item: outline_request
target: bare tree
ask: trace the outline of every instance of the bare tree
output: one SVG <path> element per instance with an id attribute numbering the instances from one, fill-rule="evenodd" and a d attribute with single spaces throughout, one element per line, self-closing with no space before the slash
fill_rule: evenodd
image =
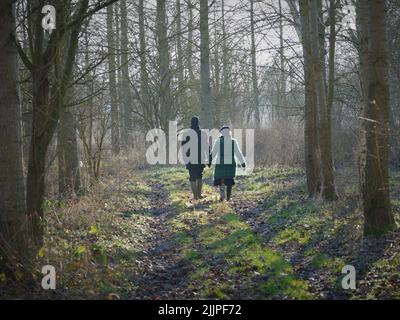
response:
<path id="1" fill-rule="evenodd" d="M 318 152 L 319 149 L 317 121 L 318 113 L 316 102 L 315 85 L 313 79 L 312 56 L 312 49 L 310 23 L 310 9 L 308 0 L 300 0 L 299 12 L 294 2 L 290 0 L 292 13 L 295 21 L 300 21 L 301 29 L 297 31 L 302 42 L 304 66 L 305 100 L 304 137 L 305 141 L 305 161 L 307 182 L 308 192 L 310 197 L 314 197 L 319 193 L 321 184 L 320 179 L 320 170 Z"/>
<path id="2" fill-rule="evenodd" d="M 386 31 L 387 9 L 385 0 L 378 0 L 374 1 L 358 1 L 361 39 L 361 52 L 364 98 L 363 123 L 361 159 L 361 186 L 365 219 L 364 234 L 377 234 L 386 232 L 395 228 L 396 226 L 391 209 L 389 189 L 389 150 L 388 146 L 389 132 L 389 94 L 388 71 L 388 47 Z"/>
<path id="3" fill-rule="evenodd" d="M 118 104 L 116 72 L 117 72 L 116 60 L 116 56 L 115 52 L 116 48 L 116 42 L 114 32 L 114 5 L 107 6 L 107 31 L 108 53 L 108 62 L 109 84 L 110 97 L 111 109 L 111 131 L 112 151 L 115 155 L 119 154 L 120 150 L 120 135 L 119 112 L 119 108 Z"/>
<path id="4" fill-rule="evenodd" d="M 128 43 L 128 19 L 127 0 L 120 0 L 120 7 L 121 15 L 120 20 L 121 26 L 120 31 L 121 37 L 121 90 L 120 105 L 122 110 L 123 118 L 123 123 L 122 138 L 125 149 L 129 144 L 129 133 L 132 128 L 132 120 L 131 122 L 132 114 L 131 110 L 132 108 L 133 102 L 131 89 L 129 81 L 129 74 Z"/>
<path id="5" fill-rule="evenodd" d="M 214 109 L 211 89 L 210 76 L 210 55 L 209 32 L 209 11 L 208 0 L 200 0 L 200 28 L 201 38 L 200 51 L 201 59 L 200 57 L 201 69 L 200 73 L 201 89 L 200 100 L 202 115 L 202 119 L 205 128 L 213 128 L 214 124 Z"/>
<path id="6" fill-rule="evenodd" d="M 16 25 L 15 16 L 15 2 L 12 0 L 5 0 L 0 3 L 0 109 L 0 135 L 2 139 L 0 146 L 0 252 L 6 256 L 12 252 L 8 250 L 13 249 L 14 253 L 21 254 L 26 250 L 24 243 L 24 237 L 26 237 L 26 216 L 24 179 L 22 165 L 21 111 L 20 107 L 18 83 L 18 70 L 17 59 L 18 55 L 17 48 L 14 41 Z"/>
<path id="7" fill-rule="evenodd" d="M 261 122 L 260 116 L 259 101 L 259 96 L 258 79 L 257 72 L 256 49 L 255 31 L 254 10 L 254 4 L 255 0 L 250 0 L 250 21 L 251 43 L 251 55 L 252 77 L 253 99 L 253 107 L 255 118 L 256 126 L 259 127 Z"/>
<path id="8" fill-rule="evenodd" d="M 77 129 L 76 120 L 73 111 L 69 108 L 64 107 L 60 114 L 60 118 L 57 135 L 58 148 L 59 193 L 63 195 L 68 195 L 72 193 L 78 193 L 80 188 L 80 182 L 79 163 L 77 139 Z"/>
<path id="9" fill-rule="evenodd" d="M 172 110 L 171 87 L 171 81 L 170 58 L 168 37 L 167 30 L 166 0 L 157 0 L 157 16 L 156 27 L 157 43 L 158 57 L 159 103 L 158 102 L 159 108 L 156 112 L 160 127 L 167 130 L 168 126 L 168 121 L 173 119 L 174 115 Z"/>
<path id="10" fill-rule="evenodd" d="M 176 63 L 178 78 L 178 88 L 182 90 L 184 85 L 184 66 L 183 62 L 182 31 L 182 15 L 181 2 L 180 0 L 176 0 L 176 51 L 177 49 L 176 55 L 177 65 Z"/>
<path id="11" fill-rule="evenodd" d="M 41 244 L 43 237 L 43 206 L 45 187 L 46 155 L 58 123 L 60 111 L 65 104 L 65 99 L 67 91 L 71 84 L 71 80 L 78 44 L 79 35 L 84 20 L 114 1 L 97 3 L 94 7 L 89 7 L 89 0 L 84 0 L 75 5 L 67 1 L 52 1 L 57 13 L 57 28 L 50 35 L 44 32 L 41 23 L 43 17 L 40 9 L 45 5 L 45 0 L 29 0 L 27 4 L 29 14 L 25 22 L 28 26 L 29 44 L 29 52 L 25 52 L 18 43 L 19 54 L 26 67 L 30 71 L 32 79 L 32 111 L 32 129 L 27 179 L 27 194 L 26 198 L 28 217 L 32 226 L 32 231 L 37 244 Z"/>
<path id="12" fill-rule="evenodd" d="M 143 117 L 150 120 L 153 108 L 150 102 L 149 85 L 149 77 L 147 67 L 147 51 L 146 42 L 145 25 L 145 21 L 144 0 L 139 0 L 138 6 L 139 26 L 139 43 L 140 77 L 140 102 L 142 107 L 143 113 Z"/>
<path id="13" fill-rule="evenodd" d="M 194 80 L 193 61 L 193 31 L 194 27 L 193 22 L 193 10 L 194 6 L 191 1 L 193 0 L 187 0 L 188 20 L 187 26 L 188 32 L 188 38 L 186 52 L 187 50 L 186 56 L 187 54 L 187 63 L 189 82 L 191 84 L 193 84 Z"/>
<path id="14" fill-rule="evenodd" d="M 331 134 L 331 130 L 329 118 L 329 111 L 328 109 L 324 67 L 325 63 L 321 58 L 320 29 L 319 9 L 318 5 L 319 1 L 310 1 L 309 4 L 310 8 L 311 30 L 311 39 L 313 63 L 313 74 L 319 111 L 319 132 L 320 142 L 321 162 L 322 184 L 322 195 L 324 199 L 331 201 L 337 199 L 334 183 Z"/>

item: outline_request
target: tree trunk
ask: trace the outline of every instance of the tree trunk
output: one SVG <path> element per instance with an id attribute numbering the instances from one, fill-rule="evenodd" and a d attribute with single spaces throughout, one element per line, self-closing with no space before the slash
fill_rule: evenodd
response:
<path id="1" fill-rule="evenodd" d="M 229 101 L 230 87 L 229 74 L 230 76 L 229 54 L 230 54 L 228 48 L 227 42 L 227 38 L 225 12 L 225 0 L 221 0 L 221 4 L 222 36 L 222 66 L 223 70 L 222 83 L 222 114 L 228 112 L 230 106 Z M 234 112 L 229 112 L 231 114 L 232 120 Z"/>
<path id="2" fill-rule="evenodd" d="M 141 104 L 143 108 L 143 113 L 145 118 L 150 120 L 150 124 L 156 112 L 152 110 L 152 105 L 149 100 L 148 87 L 149 85 L 147 67 L 147 59 L 146 42 L 145 27 L 145 23 L 144 16 L 145 18 L 144 5 L 144 0 L 139 0 L 138 6 L 139 26 L 139 42 L 140 50 L 139 54 L 140 62 L 140 96 Z"/>
<path id="3" fill-rule="evenodd" d="M 210 57 L 209 34 L 209 13 L 208 0 L 200 0 L 200 32 L 201 36 L 200 53 L 200 75 L 201 87 L 200 100 L 202 115 L 202 120 L 204 124 L 204 128 L 211 129 L 214 127 L 214 111 L 210 79 Z"/>
<path id="4" fill-rule="evenodd" d="M 43 207 L 45 188 L 45 167 L 47 151 L 56 128 L 59 116 L 59 110 L 49 107 L 49 96 L 50 86 L 48 76 L 50 72 L 39 63 L 37 66 L 42 66 L 41 71 L 38 69 L 33 72 L 33 107 L 32 128 L 27 179 L 27 196 L 26 200 L 28 213 L 33 234 L 37 245 L 40 246 L 43 240 Z"/>
<path id="5" fill-rule="evenodd" d="M 33 61 L 29 66 L 32 74 L 33 90 L 33 106 L 32 129 L 27 181 L 27 194 L 26 198 L 28 217 L 32 229 L 35 245 L 41 245 L 43 241 L 43 207 L 45 187 L 45 167 L 47 150 L 57 126 L 60 110 L 64 103 L 64 99 L 70 84 L 78 45 L 78 39 L 84 15 L 87 11 L 88 5 L 88 0 L 83 0 L 74 15 L 75 23 L 65 35 L 65 8 L 62 3 L 57 2 L 57 12 L 60 23 L 55 31 L 55 36 L 46 41 L 41 24 L 42 16 L 40 10 L 29 16 L 30 22 L 34 29 L 33 39 L 35 51 L 32 55 Z M 55 70 L 56 83 L 51 87 L 49 81 L 51 70 Z M 62 59 L 62 51 L 66 52 L 65 59 Z M 56 48 L 64 48 L 64 50 L 56 50 Z"/>
<path id="6" fill-rule="evenodd" d="M 211 68 L 213 77 L 212 81 L 213 85 L 214 105 L 215 114 L 214 117 L 214 125 L 218 128 L 226 121 L 222 112 L 222 100 L 221 77 L 222 65 L 220 61 L 220 44 L 221 40 L 219 38 L 218 25 L 217 21 L 218 21 L 217 15 L 218 7 L 213 10 L 214 31 L 215 43 L 211 61 L 213 62 Z"/>
<path id="7" fill-rule="evenodd" d="M 182 38 L 182 17 L 181 2 L 180 0 L 176 0 L 176 8 L 177 12 L 176 23 L 176 32 L 177 36 L 176 38 L 177 58 L 177 62 L 178 88 L 180 88 L 181 89 L 184 85 L 184 70 L 183 59 Z"/>
<path id="8" fill-rule="evenodd" d="M 279 43 L 280 41 L 279 54 L 280 68 L 279 72 L 278 91 L 278 99 L 277 108 L 278 106 L 277 114 L 279 115 L 279 119 L 287 122 L 288 119 L 286 109 L 287 111 L 286 92 L 287 88 L 286 84 L 285 61 L 285 50 L 284 46 L 283 21 L 282 0 L 279 0 L 279 16 L 281 17 L 279 20 Z M 284 150 L 282 150 L 282 154 L 285 154 Z"/>
<path id="9" fill-rule="evenodd" d="M 300 10 L 301 32 L 299 32 L 302 41 L 304 61 L 305 102 L 305 123 L 304 128 L 305 150 L 305 157 L 306 173 L 308 193 L 311 198 L 316 197 L 320 190 L 321 185 L 320 176 L 320 170 L 318 154 L 318 144 L 319 146 L 317 127 L 317 110 L 315 88 L 313 78 L 312 55 L 310 21 L 310 10 L 308 0 L 300 0 Z"/>
<path id="10" fill-rule="evenodd" d="M 361 34 L 361 45 L 364 98 L 363 125 L 363 132 L 361 162 L 361 188 L 363 199 L 363 209 L 365 218 L 364 229 L 364 234 L 380 234 L 394 229 L 396 226 L 391 209 L 389 187 L 389 149 L 388 145 L 389 135 L 389 94 L 388 71 L 388 48 L 386 30 L 387 9 L 385 0 L 376 0 L 374 1 L 359 1 L 359 7 Z"/>
<path id="11" fill-rule="evenodd" d="M 120 142 L 119 113 L 117 92 L 116 71 L 116 58 L 115 54 L 116 44 L 113 27 L 114 23 L 114 8 L 115 4 L 107 6 L 107 31 L 108 53 L 108 62 L 109 86 L 111 109 L 111 137 L 112 151 L 114 155 L 118 155 L 120 151 Z"/>
<path id="12" fill-rule="evenodd" d="M 313 60 L 314 80 L 319 110 L 319 125 L 320 143 L 321 161 L 322 183 L 322 196 L 325 200 L 332 201 L 337 199 L 334 183 L 331 135 L 328 107 L 327 102 L 324 69 L 325 62 L 321 58 L 321 53 L 319 32 L 320 26 L 319 13 L 317 1 L 309 1 L 310 5 L 311 29 L 311 36 Z"/>
<path id="13" fill-rule="evenodd" d="M 327 107 L 329 126 L 331 128 L 331 117 L 333 106 L 334 99 L 335 77 L 335 61 L 336 39 L 336 0 L 330 0 L 329 15 L 330 32 L 329 41 L 329 58 L 328 81 Z"/>
<path id="14" fill-rule="evenodd" d="M 14 41 L 16 27 L 15 16 L 15 1 L 11 0 L 2 0 L 0 4 L 0 103 L 0 135 L 2 139 L 0 146 L 0 247 L 3 254 L 16 254 L 18 255 L 26 253 L 26 242 L 27 232 L 25 198 L 25 192 L 23 176 L 22 155 L 21 118 L 21 112 L 19 99 L 18 80 L 17 50 Z"/>
<path id="15" fill-rule="evenodd" d="M 259 97 L 258 78 L 257 74 L 256 49 L 255 32 L 254 9 L 254 0 L 250 0 L 250 21 L 251 43 L 251 57 L 252 77 L 253 99 L 253 109 L 255 117 L 255 123 L 257 128 L 260 127 L 261 119 L 260 120 Z"/>
<path id="16" fill-rule="evenodd" d="M 168 121 L 172 119 L 173 116 L 171 112 L 171 94 L 170 90 L 171 80 L 169 48 L 167 31 L 166 10 L 166 0 L 157 0 L 157 27 L 156 25 L 157 38 L 159 77 L 160 86 L 159 89 L 159 108 L 158 112 L 160 125 L 163 130 L 168 131 Z"/>
<path id="17" fill-rule="evenodd" d="M 58 155 L 59 185 L 59 193 L 62 195 L 70 195 L 74 193 L 77 194 L 80 188 L 80 180 L 79 165 L 78 150 L 76 130 L 76 122 L 75 117 L 71 110 L 66 108 L 60 112 L 60 119 L 58 127 L 58 132 L 57 136 L 58 140 Z"/>
<path id="18" fill-rule="evenodd" d="M 188 27 L 188 33 L 187 50 L 186 48 L 187 54 L 187 64 L 189 80 L 190 85 L 193 85 L 194 79 L 195 79 L 193 69 L 193 27 L 194 29 L 193 22 L 193 5 L 191 2 L 191 0 L 187 0 L 188 20 L 187 29 Z"/>
<path id="19" fill-rule="evenodd" d="M 120 17 L 121 24 L 121 28 L 120 32 L 121 38 L 121 99 L 120 104 L 123 114 L 123 137 L 124 147 L 127 148 L 130 142 L 129 139 L 129 134 L 132 126 L 131 115 L 131 110 L 133 102 L 132 96 L 130 88 L 129 75 L 128 46 L 128 29 L 127 0 L 120 0 L 121 19 Z"/>
<path id="20" fill-rule="evenodd" d="M 278 108 L 277 113 L 279 117 L 276 123 L 278 127 L 277 129 L 280 135 L 284 135 L 286 129 L 290 119 L 289 120 L 287 101 L 287 82 L 285 68 L 285 57 L 284 34 L 283 15 L 282 4 L 282 0 L 278 0 L 279 14 L 280 17 L 279 22 L 279 40 L 280 44 L 279 49 L 279 69 L 278 90 L 277 95 L 278 99 L 277 108 Z M 280 145 L 281 163 L 287 163 L 287 145 L 285 140 L 280 141 Z"/>

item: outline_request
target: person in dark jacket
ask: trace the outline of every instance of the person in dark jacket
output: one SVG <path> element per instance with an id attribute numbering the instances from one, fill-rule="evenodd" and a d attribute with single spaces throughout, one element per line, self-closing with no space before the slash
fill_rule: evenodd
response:
<path id="1" fill-rule="evenodd" d="M 236 172 L 237 164 L 240 164 L 244 169 L 246 166 L 246 162 L 241 150 L 236 139 L 232 138 L 231 134 L 231 130 L 229 126 L 223 126 L 220 130 L 221 135 L 215 142 L 210 155 L 209 166 L 213 163 L 215 163 L 214 179 L 214 186 L 219 186 L 220 190 L 220 201 L 224 201 L 225 197 L 225 186 L 226 188 L 226 197 L 229 202 L 231 200 L 232 188 L 235 183 L 234 179 L 236 176 Z"/>
<path id="2" fill-rule="evenodd" d="M 200 130 L 199 117 L 195 116 L 191 120 L 191 125 L 190 129 L 194 130 L 197 134 L 197 145 L 189 146 L 196 148 L 197 146 L 197 151 L 198 159 L 192 163 L 190 161 L 185 165 L 189 172 L 189 179 L 194 200 L 202 199 L 202 179 L 203 173 L 208 156 L 209 151 L 208 142 L 208 138 L 206 134 Z M 184 145 L 190 141 L 190 137 L 188 135 L 185 140 L 181 143 Z M 190 158 L 190 147 L 186 153 L 186 157 Z"/>

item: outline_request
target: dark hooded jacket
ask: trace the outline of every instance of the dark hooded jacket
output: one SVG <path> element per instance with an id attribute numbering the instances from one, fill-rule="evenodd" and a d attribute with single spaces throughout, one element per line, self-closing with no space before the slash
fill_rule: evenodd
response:
<path id="1" fill-rule="evenodd" d="M 205 166 L 205 158 L 207 161 L 209 149 L 207 146 L 207 138 L 205 134 L 201 131 L 199 124 L 199 118 L 195 116 L 191 118 L 191 126 L 190 128 L 196 132 L 198 137 L 197 143 L 198 151 L 198 159 L 197 164 L 193 164 L 189 162 L 186 166 L 187 169 L 191 169 L 195 167 L 200 168 L 198 167 L 204 168 Z M 185 141 L 182 142 L 182 145 L 184 145 L 190 141 L 190 137 L 186 137 Z M 186 157 L 190 157 L 190 148 L 186 153 Z M 203 145 L 203 149 L 202 151 L 202 147 Z M 203 153 L 203 158 L 202 156 Z"/>

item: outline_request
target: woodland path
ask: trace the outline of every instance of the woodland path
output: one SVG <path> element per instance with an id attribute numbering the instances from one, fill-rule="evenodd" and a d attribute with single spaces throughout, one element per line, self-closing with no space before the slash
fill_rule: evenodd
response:
<path id="1" fill-rule="evenodd" d="M 148 246 L 145 251 L 145 257 L 141 266 L 142 272 L 141 276 L 137 280 L 138 291 L 135 294 L 134 299 L 180 299 L 189 298 L 184 290 L 188 271 L 188 265 L 181 260 L 176 243 L 174 240 L 174 234 L 168 226 L 167 221 L 176 213 L 176 209 L 169 204 L 168 197 L 168 193 L 162 183 L 156 183 L 150 186 L 153 191 L 150 197 L 150 201 L 153 207 L 148 211 L 152 217 L 150 225 L 151 232 L 146 239 Z"/>
<path id="2" fill-rule="evenodd" d="M 299 169 L 283 167 L 262 168 L 248 176 L 237 178 L 233 202 L 218 202 L 218 191 L 212 186 L 212 170 L 206 170 L 203 191 L 204 199 L 195 203 L 190 202 L 191 195 L 186 169 L 172 167 L 113 172 L 91 193 L 69 204 L 58 201 L 49 202 L 47 210 L 48 226 L 45 245 L 40 253 L 39 266 L 50 263 L 64 271 L 58 282 L 58 290 L 51 293 L 50 298 L 139 299 L 303 299 L 400 298 L 400 232 L 378 240 L 363 239 L 362 231 L 363 222 L 356 189 L 348 178 L 342 189 L 341 200 L 330 204 L 307 198 L 303 171 Z M 342 267 L 348 264 L 354 265 L 357 271 L 357 290 L 347 292 L 341 288 Z M 400 206 L 400 173 L 394 173 L 392 178 L 393 206 L 396 211 Z M 16 296 L 20 297 L 21 288 L 15 287 Z M 39 287 L 36 296 L 46 294 Z"/>
<path id="3" fill-rule="evenodd" d="M 205 199 L 195 203 L 190 202 L 190 192 L 183 172 L 168 172 L 164 177 L 166 183 L 161 182 L 159 177 L 151 175 L 143 177 L 143 181 L 153 190 L 149 194 L 151 206 L 146 211 L 151 216 L 150 231 L 145 240 L 146 246 L 141 261 L 141 266 L 135 281 L 136 291 L 133 298 L 144 299 L 188 299 L 209 297 L 214 298 L 237 298 L 241 299 L 264 298 L 311 298 L 312 294 L 308 292 L 306 282 L 293 276 L 291 264 L 281 257 L 279 253 L 265 245 L 257 234 L 257 226 L 246 213 L 246 208 L 253 206 L 252 211 L 255 216 L 260 210 L 257 201 L 245 200 L 240 198 L 230 203 L 219 203 L 217 190 L 208 186 L 212 180 L 206 177 L 204 191 Z M 258 284 L 263 281 L 267 284 L 265 288 Z"/>
<path id="4" fill-rule="evenodd" d="M 160 176 L 156 174 L 146 178 L 153 191 L 151 197 L 152 232 L 149 236 L 148 262 L 137 282 L 139 289 L 136 294 L 139 298 L 162 299 L 230 298 L 241 299 L 348 299 L 352 297 L 367 297 L 370 292 L 377 292 L 386 298 L 384 283 L 400 288 L 400 280 L 397 276 L 386 278 L 378 274 L 387 259 L 398 261 L 399 257 L 392 247 L 400 245 L 396 233 L 387 239 L 375 240 L 363 240 L 360 232 L 354 232 L 354 225 L 362 223 L 352 194 L 347 195 L 346 203 L 325 204 L 306 199 L 303 174 L 295 169 L 277 169 L 264 170 L 255 175 L 238 179 L 234 200 L 228 203 L 219 203 L 217 190 L 211 186 L 210 172 L 206 175 L 204 193 L 205 199 L 195 204 L 189 203 L 190 193 L 185 170 L 167 170 Z M 359 273 L 359 288 L 353 293 L 341 289 L 341 269 L 346 264 L 356 265 Z M 398 267 L 396 262 L 392 265 L 385 266 L 386 270 Z"/>

